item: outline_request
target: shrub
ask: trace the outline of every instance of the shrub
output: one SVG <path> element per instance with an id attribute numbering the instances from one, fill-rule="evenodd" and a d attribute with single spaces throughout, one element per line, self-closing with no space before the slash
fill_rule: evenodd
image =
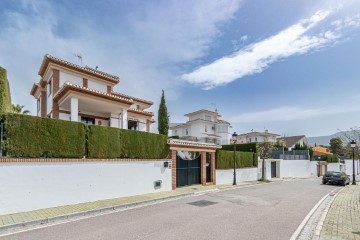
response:
<path id="1" fill-rule="evenodd" d="M 323 155 L 322 157 L 321 155 L 320 161 L 325 161 L 329 163 L 335 163 L 339 162 L 339 159 L 337 155 Z M 313 161 L 317 161 L 320 160 L 316 157 L 318 156 L 314 156 Z"/>
<path id="2" fill-rule="evenodd" d="M 41 157 L 46 154 L 49 157 L 80 158 L 84 157 L 85 145 L 85 139 L 86 129 L 84 124 L 75 122 L 36 117 L 20 114 L 10 114 L 10 113 L 2 116 L 5 123 L 5 150 L 8 156 L 13 157 Z"/>
<path id="3" fill-rule="evenodd" d="M 253 152 L 257 153 L 258 152 L 258 148 L 256 143 L 245 143 L 243 144 L 236 144 L 236 150 L 243 152 Z M 222 145 L 222 150 L 233 151 L 234 147 L 234 145 L 232 144 L 228 145 Z"/>
<path id="4" fill-rule="evenodd" d="M 128 130 L 90 125 L 88 137 L 89 155 L 90 158 L 127 158 L 150 159 L 163 159 L 168 156 L 169 148 L 167 142 L 167 136 L 163 135 L 144 132 Z"/>
<path id="5" fill-rule="evenodd" d="M 237 150 L 236 155 L 236 168 L 252 167 L 257 166 L 258 162 L 258 158 L 257 154 L 250 152 L 238 152 Z M 216 168 L 219 169 L 231 169 L 233 168 L 234 152 L 232 151 L 218 150 L 216 153 Z"/>
<path id="6" fill-rule="evenodd" d="M 11 111 L 11 98 L 9 84 L 7 77 L 7 73 L 5 68 L 0 67 L 0 113 L 6 113 Z"/>

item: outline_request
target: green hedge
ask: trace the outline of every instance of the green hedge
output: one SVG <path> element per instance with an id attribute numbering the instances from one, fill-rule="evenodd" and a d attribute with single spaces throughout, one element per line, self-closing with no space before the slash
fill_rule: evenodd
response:
<path id="1" fill-rule="evenodd" d="M 163 159 L 168 157 L 169 149 L 167 142 L 167 137 L 168 136 L 144 132 L 120 129 L 99 126 L 93 125 L 89 125 L 88 144 L 89 148 L 88 157 L 91 158 L 128 158 L 151 159 Z"/>
<path id="2" fill-rule="evenodd" d="M 14 157 L 43 157 L 46 153 L 48 157 L 81 158 L 84 156 L 85 146 L 85 137 L 86 129 L 84 124 L 60 120 L 56 120 L 47 118 L 42 118 L 19 114 L 6 114 L 1 117 L 5 124 L 5 138 L 4 143 L 7 156 Z"/>
<path id="3" fill-rule="evenodd" d="M 236 149 L 237 151 L 246 152 L 253 152 L 257 153 L 258 152 L 258 148 L 256 143 L 246 143 L 242 144 L 236 144 Z M 228 145 L 222 145 L 222 150 L 231 151 L 235 150 L 234 149 L 234 145 L 232 144 Z"/>
<path id="4" fill-rule="evenodd" d="M 339 161 L 339 159 L 337 155 L 323 155 L 322 157 L 321 155 L 320 161 L 325 161 L 329 163 L 338 163 Z M 314 161 L 318 161 L 319 160 L 318 157 L 319 156 L 315 156 L 311 159 Z"/>
<path id="5" fill-rule="evenodd" d="M 6 113 L 11 111 L 11 98 L 9 84 L 7 77 L 7 72 L 5 68 L 0 67 L 0 113 Z"/>
<path id="6" fill-rule="evenodd" d="M 234 162 L 234 152 L 232 151 L 219 150 L 217 151 L 216 152 L 216 169 L 231 169 L 235 166 L 233 166 Z M 237 151 L 236 154 L 236 168 L 252 167 L 257 166 L 258 162 L 258 156 L 256 153 L 246 152 L 241 152 Z"/>

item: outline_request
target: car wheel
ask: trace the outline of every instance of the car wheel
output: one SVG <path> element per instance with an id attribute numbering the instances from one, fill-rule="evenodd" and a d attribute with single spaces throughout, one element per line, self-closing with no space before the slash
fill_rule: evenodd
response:
<path id="1" fill-rule="evenodd" d="M 343 181 L 341 185 L 344 186 L 346 186 L 346 181 L 347 180 Z"/>
<path id="2" fill-rule="evenodd" d="M 323 185 L 327 185 L 325 184 L 328 182 L 324 181 L 322 183 Z"/>

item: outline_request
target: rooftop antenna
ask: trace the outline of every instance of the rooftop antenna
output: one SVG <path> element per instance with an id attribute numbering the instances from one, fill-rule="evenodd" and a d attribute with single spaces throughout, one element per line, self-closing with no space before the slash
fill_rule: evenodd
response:
<path id="1" fill-rule="evenodd" d="M 98 66 L 97 67 L 96 65 L 95 70 L 98 70 Z"/>
<path id="2" fill-rule="evenodd" d="M 210 104 L 214 106 L 212 107 L 216 110 L 214 110 L 217 114 L 218 112 L 218 110 L 216 106 L 216 103 L 212 103 Z"/>
<path id="3" fill-rule="evenodd" d="M 78 58 L 79 63 L 80 61 L 81 66 L 83 66 L 82 55 L 81 53 L 74 53 L 73 55 Z"/>

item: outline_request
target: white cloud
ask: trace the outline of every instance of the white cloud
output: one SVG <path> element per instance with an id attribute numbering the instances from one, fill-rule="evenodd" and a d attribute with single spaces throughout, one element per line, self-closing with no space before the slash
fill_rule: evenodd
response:
<path id="1" fill-rule="evenodd" d="M 157 102 L 161 95 L 161 89 L 165 89 L 167 99 L 175 98 L 178 94 L 179 75 L 178 64 L 196 59 L 205 55 L 212 40 L 220 34 L 220 26 L 231 19 L 240 6 L 240 1 L 166 1 L 155 4 L 150 2 L 144 3 L 140 6 L 128 4 L 126 6 L 121 3 L 111 3 L 107 8 L 107 14 L 98 17 L 99 11 L 88 8 L 96 3 L 79 8 L 72 5 L 77 3 L 55 5 L 41 1 L 24 1 L 20 4 L 14 2 L 14 7 L 7 9 L 2 9 L 0 16 L 1 36 L 0 41 L 0 66 L 7 67 L 13 102 L 24 105 L 34 114 L 36 107 L 35 101 L 29 94 L 33 83 L 39 81 L 38 70 L 45 53 L 49 53 L 57 57 L 76 63 L 73 53 L 81 52 L 83 56 L 84 65 L 97 66 L 102 70 L 119 76 L 122 80 L 116 90 L 125 93 Z M 131 12 L 119 13 L 122 8 L 131 6 Z"/>
<path id="2" fill-rule="evenodd" d="M 337 42 L 342 36 L 340 30 L 344 27 L 351 25 L 357 25 L 351 21 L 359 22 L 355 16 L 338 22 L 333 21 L 333 25 L 339 26 L 337 28 L 331 27 L 325 31 L 320 31 L 313 33 L 315 29 L 326 19 L 331 15 L 331 11 L 326 11 L 322 10 L 308 18 L 304 19 L 273 36 L 245 47 L 231 55 L 223 57 L 209 64 L 200 67 L 189 73 L 183 75 L 182 79 L 194 84 L 201 85 L 206 89 L 210 89 L 219 86 L 224 85 L 246 76 L 261 72 L 268 68 L 271 64 L 279 60 L 293 55 L 306 53 L 310 51 L 319 49 L 325 46 L 331 45 Z"/>

